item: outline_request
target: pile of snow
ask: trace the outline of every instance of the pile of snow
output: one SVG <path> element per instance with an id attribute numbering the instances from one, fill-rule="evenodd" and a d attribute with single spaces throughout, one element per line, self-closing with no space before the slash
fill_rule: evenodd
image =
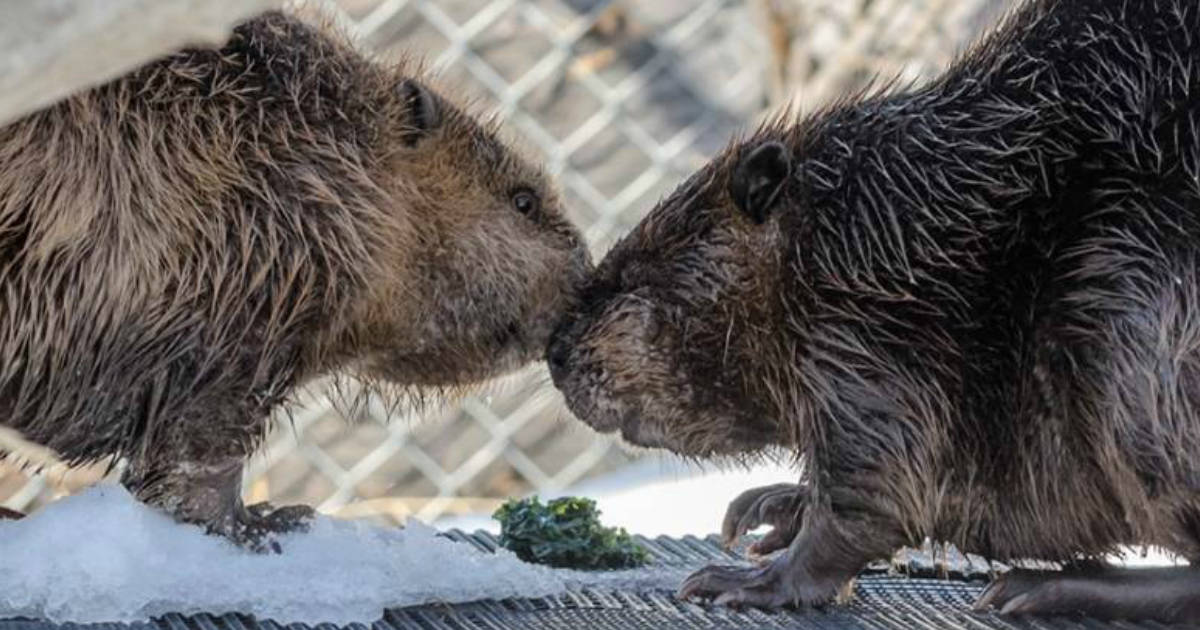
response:
<path id="1" fill-rule="evenodd" d="M 39 618 L 55 622 L 131 622 L 173 612 L 184 614 L 240 612 L 285 623 L 372 623 L 388 608 L 436 602 L 455 603 L 491 598 L 546 596 L 581 587 L 676 589 L 685 571 L 662 569 L 597 573 L 560 570 L 523 563 L 507 550 L 492 555 L 436 535 L 436 530 L 414 521 L 401 530 L 319 516 L 309 531 L 282 537 L 283 554 L 252 554 L 140 504 L 118 485 L 101 485 L 55 503 L 20 521 L 0 521 L 0 619 L 15 617 Z"/>

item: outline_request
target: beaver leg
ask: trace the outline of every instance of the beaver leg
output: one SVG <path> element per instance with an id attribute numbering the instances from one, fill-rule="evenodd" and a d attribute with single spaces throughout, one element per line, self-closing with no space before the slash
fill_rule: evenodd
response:
<path id="1" fill-rule="evenodd" d="M 1079 572 L 1013 570 L 993 581 L 975 604 L 975 609 L 981 611 L 995 606 L 1003 614 L 1059 614 L 1082 613 L 1100 620 L 1130 619 L 1173 623 L 1200 619 L 1200 568 L 1190 567 L 1151 569 L 1108 569 Z"/>
<path id="2" fill-rule="evenodd" d="M 748 567 L 710 566 L 694 573 L 685 580 L 677 595 L 681 599 L 711 599 L 718 605 L 776 608 L 787 606 L 813 606 L 825 604 L 835 599 L 841 589 L 873 559 L 891 552 L 897 545 L 889 545 L 891 537 L 872 532 L 864 523 L 837 518 L 827 510 L 817 510 L 809 504 L 801 529 L 783 554 L 760 566 Z"/>
<path id="3" fill-rule="evenodd" d="M 761 539 L 747 548 L 747 553 L 753 556 L 763 556 L 788 547 L 799 531 L 808 495 L 807 486 L 801 484 L 781 483 L 747 490 L 734 499 L 728 507 L 722 525 L 722 539 L 725 547 L 730 548 L 740 537 L 762 525 L 768 525 L 773 528 Z"/>
<path id="4" fill-rule="evenodd" d="M 273 508 L 267 502 L 244 507 L 240 494 L 243 458 L 237 457 L 202 463 L 183 461 L 149 468 L 130 466 L 121 482 L 140 500 L 167 512 L 179 521 L 203 526 L 207 533 L 224 536 L 236 544 L 257 552 L 273 551 L 278 553 L 281 549 L 275 535 L 298 530 L 305 531 L 314 512 L 310 507 L 301 505 Z"/>

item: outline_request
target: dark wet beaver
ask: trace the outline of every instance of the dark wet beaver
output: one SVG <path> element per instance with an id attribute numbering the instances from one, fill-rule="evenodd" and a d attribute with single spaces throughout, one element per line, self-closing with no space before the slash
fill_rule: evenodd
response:
<path id="1" fill-rule="evenodd" d="M 329 27 L 275 12 L 240 25 L 222 49 L 189 49 L 144 66 L 136 72 L 0 128 L 0 422 L 76 463 L 108 458 L 128 460 L 123 482 L 141 499 L 239 541 L 259 545 L 264 532 L 290 528 L 308 509 L 245 509 L 239 497 L 242 462 L 263 436 L 269 416 L 302 382 L 338 369 L 370 382 L 437 393 L 477 383 L 543 357 L 547 339 L 591 266 L 579 233 L 564 219 L 555 190 L 542 171 L 499 140 L 495 123 L 481 122 L 430 87 L 413 62 L 370 60 Z"/>
<path id="2" fill-rule="evenodd" d="M 787 550 L 761 568 L 709 567 L 686 580 L 681 594 L 751 605 L 823 604 L 870 561 L 931 537 L 995 559 L 1033 558 L 1065 562 L 1095 558 L 1129 544 L 1155 545 L 1200 562 L 1200 4 L 1181 0 L 1038 0 L 1027 3 L 940 77 L 923 86 L 860 94 L 796 123 L 783 116 L 725 151 L 665 199 L 607 255 L 548 350 L 552 375 L 575 415 L 601 431 L 620 431 L 628 441 L 697 457 L 747 456 L 773 445 L 794 451 L 803 461 L 802 483 L 749 491 L 730 507 L 726 531 L 731 537 L 763 522 L 776 526 L 758 551 Z M 1066 574 L 1014 573 L 995 583 L 980 603 L 1011 612 L 1086 611 L 1099 616 L 1200 620 L 1200 569 L 1183 568 L 1151 573 L 1081 570 Z"/>

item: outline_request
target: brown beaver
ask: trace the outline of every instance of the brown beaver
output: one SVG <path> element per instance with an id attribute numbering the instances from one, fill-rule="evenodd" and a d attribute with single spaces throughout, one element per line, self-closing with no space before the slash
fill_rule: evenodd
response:
<path id="1" fill-rule="evenodd" d="M 542 357 L 547 339 L 592 265 L 580 235 L 563 217 L 556 192 L 541 170 L 505 146 L 492 123 L 481 122 L 429 87 L 414 62 L 369 60 L 329 27 L 276 12 L 245 22 L 220 49 L 187 49 L 0 129 L 0 416 L 4 424 L 75 463 L 107 458 L 127 460 L 123 481 L 140 499 L 240 542 L 262 549 L 263 534 L 300 525 L 308 509 L 243 508 L 239 495 L 242 463 L 264 434 L 269 413 L 308 379 L 342 369 L 369 381 L 439 393 L 479 382 Z"/>
<path id="2" fill-rule="evenodd" d="M 1099 557 L 1129 543 L 1161 546 L 1193 562 L 1200 561 L 1200 11 L 1192 0 L 1033 0 L 938 78 L 923 86 L 872 90 L 795 123 L 782 116 L 726 150 L 669 195 L 605 257 L 547 351 L 553 378 L 576 415 L 600 431 L 619 430 L 628 441 L 697 457 L 744 456 L 772 446 L 793 450 L 805 464 L 801 484 L 752 490 L 731 505 L 725 531 L 732 537 L 762 522 L 777 526 L 758 551 L 787 550 L 760 568 L 709 567 L 688 578 L 680 593 L 725 603 L 769 606 L 823 604 L 870 561 L 931 537 L 995 559 L 1033 558 L 1070 563 Z M 1012 613 L 1081 610 L 1098 616 L 1184 620 L 1200 619 L 1200 568 L 1148 572 L 1082 569 L 1067 573 L 1012 573 L 995 583 L 978 603 Z"/>

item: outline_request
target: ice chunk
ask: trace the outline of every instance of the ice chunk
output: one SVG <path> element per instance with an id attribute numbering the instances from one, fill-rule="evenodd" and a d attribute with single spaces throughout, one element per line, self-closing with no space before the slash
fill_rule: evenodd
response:
<path id="1" fill-rule="evenodd" d="M 547 596 L 581 586 L 675 589 L 685 572 L 680 568 L 598 573 L 559 570 L 523 563 L 507 550 L 492 555 L 436 535 L 437 531 L 414 520 L 401 530 L 318 516 L 309 532 L 284 536 L 281 555 L 259 555 L 246 552 L 193 526 L 178 524 L 162 513 L 142 505 L 118 485 L 103 484 L 50 505 L 20 521 L 0 521 L 0 618 L 29 617 L 58 622 L 134 622 L 171 612 L 186 614 L 240 612 L 285 623 L 369 623 L 380 618 L 385 608 L 435 602 L 454 603 L 492 598 Z"/>

